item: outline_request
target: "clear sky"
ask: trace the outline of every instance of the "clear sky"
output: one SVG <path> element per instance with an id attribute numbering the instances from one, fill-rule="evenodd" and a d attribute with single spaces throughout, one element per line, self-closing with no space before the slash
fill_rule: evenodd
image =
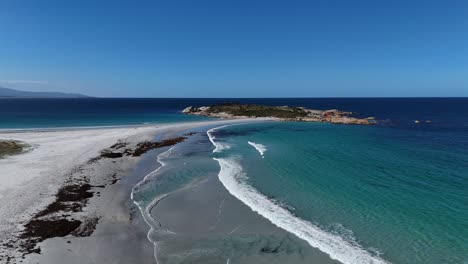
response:
<path id="1" fill-rule="evenodd" d="M 468 1 L 368 0 L 279 1 L 273 0 L 213 0 L 95 1 L 1 0 L 0 5 L 0 86 L 34 91 L 47 90 L 84 93 L 92 96 L 115 97 L 365 97 L 406 96 L 468 96 Z"/>

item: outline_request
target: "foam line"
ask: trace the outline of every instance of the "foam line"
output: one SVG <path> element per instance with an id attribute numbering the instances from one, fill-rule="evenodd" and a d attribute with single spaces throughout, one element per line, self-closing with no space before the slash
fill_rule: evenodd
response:
<path id="1" fill-rule="evenodd" d="M 147 239 L 154 244 L 154 255 L 156 263 L 158 263 L 156 246 L 157 248 L 157 241 L 153 241 L 151 238 L 151 233 L 155 230 L 154 227 L 159 225 L 155 219 L 151 215 L 151 210 L 160 200 L 164 198 L 171 194 L 162 195 L 162 197 L 158 197 L 145 207 L 143 202 L 137 202 L 134 198 L 134 193 L 154 175 L 167 164 L 160 158 L 169 154 L 170 154 L 175 146 L 162 153 L 157 156 L 157 162 L 161 164 L 157 169 L 151 172 L 144 177 L 142 181 L 141 181 L 133 187 L 130 195 L 133 202 L 139 209 L 142 215 L 144 220 L 150 228 L 147 234 Z"/>
<path id="2" fill-rule="evenodd" d="M 209 129 L 207 132 L 208 137 L 210 141 L 215 147 L 215 148 L 213 151 L 213 153 L 218 153 L 223 151 L 221 150 L 229 149 L 230 147 L 229 145 L 218 142 L 216 144 L 214 140 L 215 138 L 215 136 L 213 134 L 214 131 L 220 128 L 222 128 L 230 126 L 231 125 L 226 125 L 220 127 Z"/>
<path id="3" fill-rule="evenodd" d="M 257 143 L 249 141 L 248 140 L 248 144 L 252 146 L 259 152 L 262 157 L 263 158 L 264 158 L 264 154 L 267 150 L 266 146 L 262 144 Z"/>
<path id="4" fill-rule="evenodd" d="M 207 132 L 208 137 L 210 141 L 215 147 L 215 149 L 211 152 L 215 153 L 219 153 L 223 151 L 223 150 L 230 149 L 230 146 L 224 143 L 219 142 L 215 142 L 216 137 L 213 134 L 213 132 L 219 129 L 232 126 L 246 124 L 244 123 L 239 123 L 235 124 L 230 124 L 217 127 L 209 129 Z"/>
<path id="5" fill-rule="evenodd" d="M 234 158 L 214 158 L 220 165 L 219 179 L 228 192 L 253 210 L 267 219 L 273 224 L 289 232 L 306 241 L 313 247 L 318 249 L 327 254 L 333 259 L 345 264 L 386 264 L 390 263 L 377 256 L 373 255 L 357 244 L 352 243 L 337 235 L 327 232 L 310 222 L 295 216 L 290 212 L 273 201 L 269 199 L 247 183 L 247 176 L 243 171 L 241 166 Z M 213 138 L 210 139 L 216 149 L 218 144 Z M 213 131 L 224 127 L 220 127 L 209 130 L 208 137 Z"/>

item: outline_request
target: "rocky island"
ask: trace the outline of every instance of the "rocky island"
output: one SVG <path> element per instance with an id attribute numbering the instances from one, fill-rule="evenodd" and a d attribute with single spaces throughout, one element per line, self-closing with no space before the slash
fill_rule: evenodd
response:
<path id="1" fill-rule="evenodd" d="M 324 122 L 336 124 L 346 124 L 369 125 L 377 123 L 373 117 L 363 118 L 352 117 L 352 112 L 341 111 L 336 109 L 326 110 L 318 110 L 308 109 L 304 107 L 276 106 L 269 106 L 249 104 L 227 103 L 229 104 L 222 104 L 209 106 L 195 107 L 190 106 L 184 109 L 181 113 L 196 115 L 221 118 L 270 118 L 285 121 L 308 122 Z"/>

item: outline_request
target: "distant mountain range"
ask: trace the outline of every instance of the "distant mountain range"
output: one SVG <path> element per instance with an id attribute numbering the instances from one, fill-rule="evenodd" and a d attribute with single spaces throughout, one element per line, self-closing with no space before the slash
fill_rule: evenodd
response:
<path id="1" fill-rule="evenodd" d="M 85 95 L 74 93 L 49 92 L 39 92 L 23 91 L 7 88 L 0 87 L 0 98 L 85 98 L 90 97 Z"/>

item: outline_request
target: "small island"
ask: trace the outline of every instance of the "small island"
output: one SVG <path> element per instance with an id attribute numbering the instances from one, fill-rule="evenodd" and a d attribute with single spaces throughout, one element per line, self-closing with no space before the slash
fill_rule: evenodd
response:
<path id="1" fill-rule="evenodd" d="M 336 109 L 326 110 L 318 110 L 308 109 L 304 107 L 276 106 L 269 106 L 250 104 L 226 103 L 228 104 L 222 104 L 209 106 L 195 107 L 190 106 L 184 109 L 182 113 L 194 115 L 222 118 L 269 118 L 284 121 L 307 122 L 324 122 L 336 124 L 345 124 L 368 125 L 376 124 L 374 117 L 362 118 L 352 117 L 352 112 L 341 111 Z"/>

